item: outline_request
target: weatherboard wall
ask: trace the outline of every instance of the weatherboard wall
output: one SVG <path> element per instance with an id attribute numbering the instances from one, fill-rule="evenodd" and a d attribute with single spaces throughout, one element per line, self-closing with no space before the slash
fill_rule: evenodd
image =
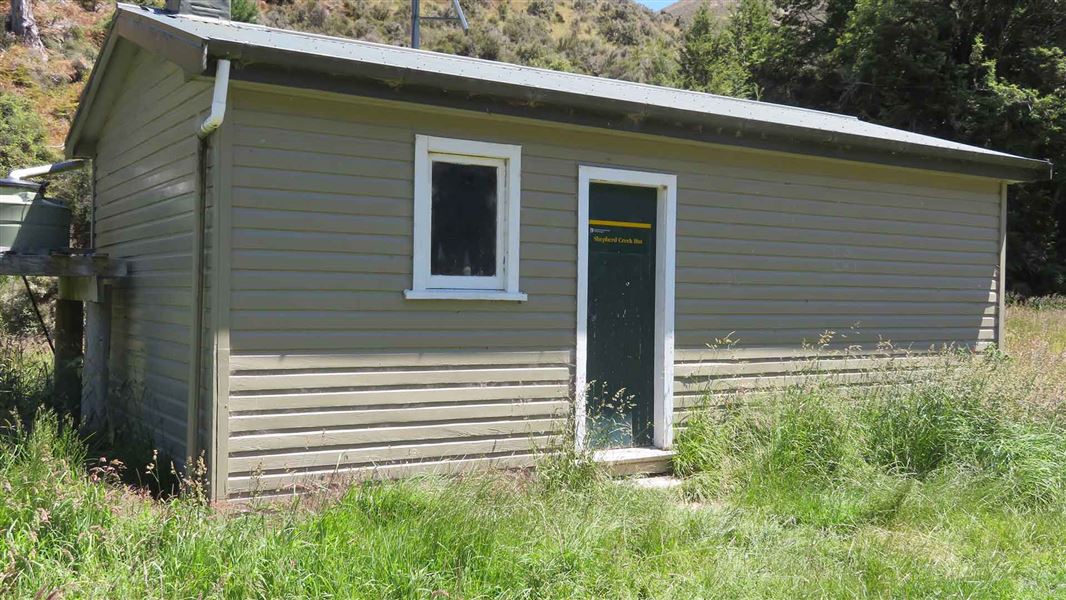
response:
<path id="1" fill-rule="evenodd" d="M 129 276 L 114 282 L 111 351 L 110 359 L 111 405 L 117 423 L 145 425 L 154 436 L 161 450 L 180 462 L 187 455 L 186 433 L 191 332 L 193 217 L 196 193 L 196 126 L 198 115 L 209 106 L 210 83 L 187 80 L 176 66 L 142 50 L 136 54 L 96 146 L 94 232 L 96 251 L 129 261 Z"/>
<path id="2" fill-rule="evenodd" d="M 295 485 L 310 478 L 460 469 L 488 464 L 529 465 L 531 445 L 544 443 L 562 427 L 574 361 L 578 166 L 583 164 L 677 173 L 676 405 L 682 413 L 704 392 L 758 387 L 808 365 L 803 348 L 832 331 L 831 347 L 860 345 L 869 351 L 889 340 L 898 348 L 927 349 L 933 345 L 985 346 L 996 334 L 1000 209 L 999 183 L 993 180 L 707 146 L 671 140 L 239 83 L 231 95 L 231 189 L 228 436 L 228 492 L 237 495 Z M 405 300 L 402 292 L 411 285 L 414 135 L 424 134 L 522 145 L 520 288 L 530 297 L 526 303 Z M 726 337 L 737 342 L 726 349 L 707 347 Z M 825 368 L 849 371 L 858 364 L 837 362 Z"/>

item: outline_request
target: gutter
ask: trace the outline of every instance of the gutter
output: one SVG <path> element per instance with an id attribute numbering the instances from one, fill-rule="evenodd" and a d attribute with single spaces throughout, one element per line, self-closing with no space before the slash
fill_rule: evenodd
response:
<path id="1" fill-rule="evenodd" d="M 350 60 L 345 58 L 227 40 L 206 40 L 208 55 L 236 58 L 247 64 L 234 76 L 242 80 L 289 87 L 312 88 L 326 91 L 490 113 L 691 140 L 713 144 L 954 173 L 1018 182 L 1048 180 L 1053 175 L 1051 162 L 1000 153 L 986 153 L 957 148 L 928 146 L 918 143 L 747 118 L 729 114 L 713 114 L 631 100 L 595 96 L 575 91 L 539 88 L 535 86 L 484 80 L 478 77 L 435 72 L 402 66 Z M 815 120 L 820 112 L 809 111 Z"/>
<path id="2" fill-rule="evenodd" d="M 197 186 L 196 205 L 194 211 L 193 285 L 194 297 L 192 308 L 192 334 L 187 412 L 186 455 L 195 463 L 201 451 L 198 441 L 200 425 L 199 418 L 203 360 L 204 290 L 206 238 L 207 166 L 210 135 L 222 125 L 227 107 L 231 65 L 228 59 L 219 59 L 217 63 L 211 103 L 209 113 L 197 129 L 198 145 L 196 182 Z"/>

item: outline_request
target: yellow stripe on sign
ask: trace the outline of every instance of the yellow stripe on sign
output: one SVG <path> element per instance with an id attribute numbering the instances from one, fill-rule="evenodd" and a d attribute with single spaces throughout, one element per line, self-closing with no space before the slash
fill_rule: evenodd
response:
<path id="1" fill-rule="evenodd" d="M 605 220 L 589 220 L 589 225 L 594 225 L 618 227 L 641 229 L 651 229 L 652 225 L 649 223 L 629 222 Z"/>

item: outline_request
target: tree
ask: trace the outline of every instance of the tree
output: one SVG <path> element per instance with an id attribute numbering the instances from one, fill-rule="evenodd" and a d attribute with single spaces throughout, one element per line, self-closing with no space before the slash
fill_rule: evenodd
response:
<path id="1" fill-rule="evenodd" d="M 830 58 L 817 82 L 828 95 L 818 107 L 854 114 L 875 122 L 1014 153 L 1066 162 L 1066 4 L 1060 0 L 1018 0 L 1001 2 L 924 0 L 838 0 L 828 3 L 850 8 L 826 41 L 835 37 L 832 47 L 820 49 Z M 1054 181 L 1014 186 L 1011 190 L 1008 219 L 1008 286 L 1021 294 L 1066 293 L 1066 180 L 1059 171 Z"/>
<path id="2" fill-rule="evenodd" d="M 41 40 L 37 25 L 33 15 L 31 0 L 10 0 L 10 19 L 12 32 L 23 40 L 25 44 L 37 50 L 43 55 L 45 54 L 44 44 Z"/>
<path id="3" fill-rule="evenodd" d="M 728 85 L 714 90 L 717 81 L 746 82 L 743 86 L 732 85 L 733 95 L 749 96 L 752 88 L 766 100 L 859 116 L 869 121 L 980 146 L 1050 160 L 1066 166 L 1066 0 L 774 0 L 769 35 L 761 18 L 744 18 L 737 15 L 746 0 L 716 34 L 713 26 L 696 18 L 687 31 L 681 57 L 684 87 L 731 93 Z M 1011 290 L 1024 294 L 1066 293 L 1066 180 L 1060 167 L 1054 181 L 1012 186 L 1009 206 L 1007 282 Z"/>
<path id="4" fill-rule="evenodd" d="M 773 28 L 768 0 L 741 0 L 732 10 L 727 22 L 719 23 L 705 4 L 700 6 L 685 33 L 679 53 L 678 86 L 690 89 L 737 97 L 756 98 L 761 97 L 762 89 L 754 78 L 755 66 L 766 60 L 766 53 L 772 46 Z"/>

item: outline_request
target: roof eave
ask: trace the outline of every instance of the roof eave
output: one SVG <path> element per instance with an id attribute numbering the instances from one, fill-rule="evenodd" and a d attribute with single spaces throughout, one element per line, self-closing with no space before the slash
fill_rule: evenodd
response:
<path id="1" fill-rule="evenodd" d="M 81 91 L 73 119 L 64 143 L 64 153 L 66 158 L 85 157 L 80 145 L 87 118 L 95 99 L 105 72 L 107 72 L 115 46 L 120 38 L 115 32 L 118 15 L 109 25 L 105 41 L 100 53 L 91 70 L 88 81 Z"/>
<path id="2" fill-rule="evenodd" d="M 307 53 L 222 40 L 210 40 L 207 47 L 210 56 L 238 61 L 236 78 L 261 64 L 288 69 L 291 78 L 275 75 L 271 82 L 299 87 L 315 86 L 308 73 L 312 68 L 323 81 L 316 87 L 338 91 L 346 89 L 335 81 L 337 77 L 384 82 L 391 90 L 426 88 L 447 90 L 451 95 L 450 103 L 461 108 L 472 97 L 495 97 L 527 106 L 527 114 L 535 112 L 536 107 L 559 106 L 618 115 L 630 122 L 653 119 L 685 126 L 672 131 L 667 127 L 656 129 L 655 134 L 701 140 L 706 142 L 870 162 L 928 170 L 938 170 L 1015 182 L 1045 180 L 1052 176 L 1051 162 L 1001 154 L 989 154 L 831 132 L 821 129 L 790 126 L 736 117 L 654 106 L 642 103 L 484 80 L 367 62 L 359 62 L 327 56 L 316 56 L 309 62 Z M 418 101 L 447 104 L 450 98 L 427 94 Z M 349 93 L 359 93 L 356 89 L 349 87 Z"/>
<path id="3" fill-rule="evenodd" d="M 64 152 L 67 158 L 89 158 L 94 152 L 94 144 L 101 122 L 94 122 L 95 110 L 104 78 L 117 68 L 113 65 L 119 40 L 126 40 L 140 47 L 165 57 L 179 66 L 190 77 L 204 73 L 207 67 L 207 45 L 206 40 L 177 28 L 148 19 L 138 18 L 136 11 L 118 5 L 99 58 L 93 68 L 88 81 L 79 99 L 78 106 L 64 145 Z"/>

